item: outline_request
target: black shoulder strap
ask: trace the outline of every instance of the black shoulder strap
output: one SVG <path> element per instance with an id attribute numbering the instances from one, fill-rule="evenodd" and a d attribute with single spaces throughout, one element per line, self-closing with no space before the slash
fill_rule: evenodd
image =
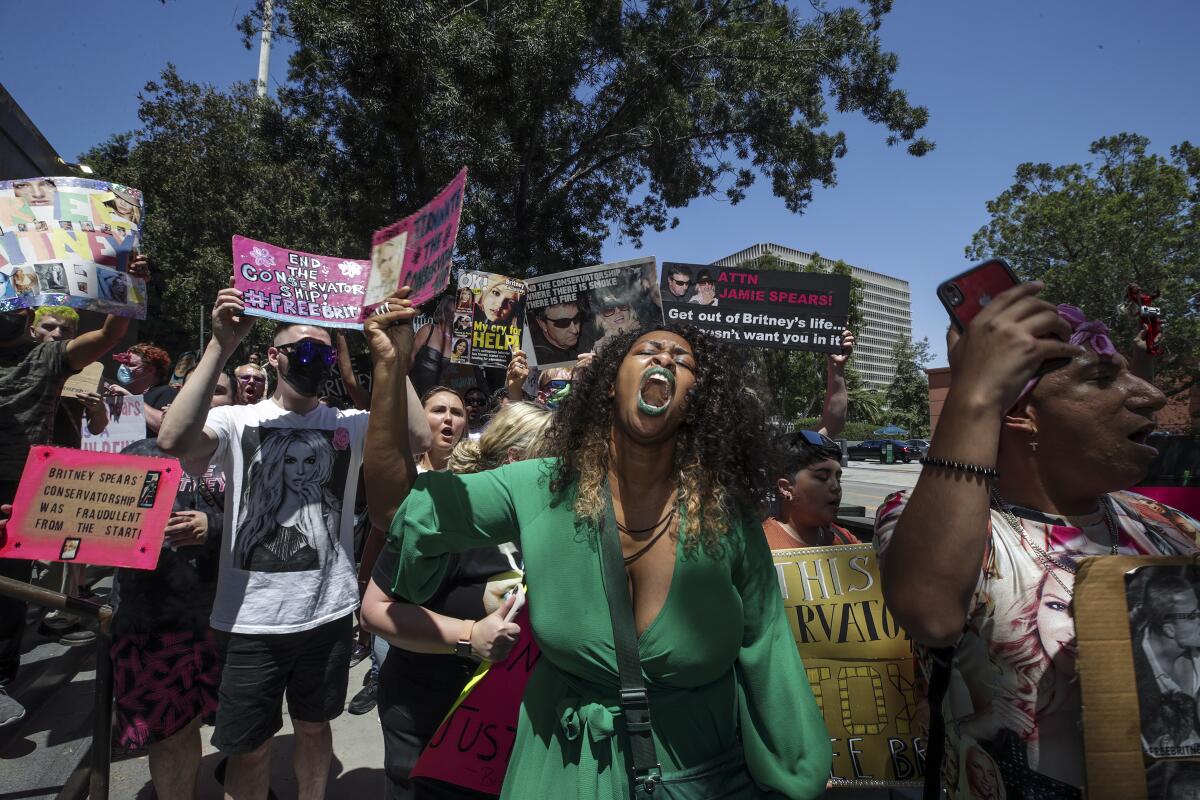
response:
<path id="1" fill-rule="evenodd" d="M 632 759 L 631 771 L 634 795 L 652 794 L 661 780 L 661 766 L 656 753 L 651 730 L 651 718 L 647 691 L 643 680 L 634 618 L 611 497 L 606 499 L 606 517 L 598 535 L 602 571 L 613 632 L 620 686 L 620 706 L 628 734 Z"/>
<path id="2" fill-rule="evenodd" d="M 938 800 L 941 796 L 941 781 L 943 763 L 945 756 L 945 721 L 943 709 L 943 702 L 948 690 L 955 647 L 934 648 L 931 652 L 932 673 L 929 680 L 928 701 L 930 719 L 925 766 L 923 800 Z"/>

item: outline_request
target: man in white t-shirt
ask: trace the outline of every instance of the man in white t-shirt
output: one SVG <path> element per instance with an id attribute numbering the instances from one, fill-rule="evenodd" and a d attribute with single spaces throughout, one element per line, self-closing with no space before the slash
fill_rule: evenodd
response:
<path id="1" fill-rule="evenodd" d="M 222 674 L 213 744 L 229 756 L 225 795 L 238 798 L 267 798 L 271 739 L 280 728 L 284 692 L 295 731 L 294 767 L 301 800 L 324 798 L 332 753 L 330 721 L 342 712 L 346 697 L 354 613 L 360 603 L 353 552 L 353 508 L 362 459 L 368 413 L 331 408 L 317 401 L 319 388 L 337 359 L 327 330 L 307 324 L 280 324 L 267 357 L 277 374 L 275 393 L 256 404 L 207 409 L 213 386 L 229 358 L 254 325 L 254 318 L 245 315 L 241 291 L 226 288 L 219 293 L 213 312 L 213 336 L 193 374 L 176 399 L 158 437 L 159 447 L 189 464 L 211 462 L 222 465 L 227 481 L 224 532 L 217 591 L 211 619 L 221 653 Z M 429 429 L 410 386 L 415 413 L 407 425 L 414 441 L 428 447 Z"/>

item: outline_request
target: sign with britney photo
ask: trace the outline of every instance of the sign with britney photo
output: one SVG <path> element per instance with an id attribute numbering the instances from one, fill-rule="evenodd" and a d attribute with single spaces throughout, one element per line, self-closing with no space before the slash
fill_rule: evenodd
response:
<path id="1" fill-rule="evenodd" d="M 146 281 L 127 273 L 134 252 L 138 249 L 144 217 L 144 201 L 140 190 L 104 181 L 67 177 L 41 177 L 0 182 L 0 312 L 47 305 L 61 305 L 139 319 L 146 317 Z"/>
<path id="2" fill-rule="evenodd" d="M 473 271 L 464 271 L 459 274 L 455 299 L 451 361 L 487 367 L 506 368 L 513 350 L 520 346 L 524 313 L 526 287 L 523 281 L 497 274 Z"/>
<path id="3" fill-rule="evenodd" d="M 177 460 L 85 451 L 67 448 L 35 447 L 30 450 L 0 547 L 0 557 L 52 561 L 72 561 L 89 564 L 154 570 L 161 551 L 165 529 L 183 472 Z"/>
<path id="4" fill-rule="evenodd" d="M 727 268 L 665 261 L 662 268 L 662 300 L 666 320 L 694 325 L 721 339 L 737 344 L 778 349 L 838 353 L 842 351 L 841 334 L 847 323 L 852 282 L 848 276 L 830 274 Z"/>
<path id="5" fill-rule="evenodd" d="M 466 168 L 423 209 L 375 234 L 375 243 L 370 261 L 313 254 L 239 236 L 232 237 L 234 287 L 243 292 L 247 314 L 287 322 L 357 330 L 375 309 L 401 286 L 411 286 L 413 303 L 420 304 L 442 292 L 449 283 L 450 263 L 457 232 L 465 188 Z"/>

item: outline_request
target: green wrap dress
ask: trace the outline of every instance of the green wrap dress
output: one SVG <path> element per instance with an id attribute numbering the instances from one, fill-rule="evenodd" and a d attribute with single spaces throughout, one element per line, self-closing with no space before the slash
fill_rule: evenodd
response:
<path id="1" fill-rule="evenodd" d="M 521 707 L 516 739 L 501 797 L 506 799 L 563 798 L 629 800 L 628 746 L 618 706 L 618 672 L 594 526 L 576 522 L 572 495 L 557 500 L 548 487 L 553 460 L 532 460 L 469 476 L 429 472 L 421 475 L 390 526 L 389 545 L 400 552 L 393 590 L 416 603 L 424 602 L 440 585 L 451 553 L 518 540 L 525 561 L 531 626 L 543 655 L 531 675 Z M 829 773 L 832 749 L 787 622 L 771 557 L 759 524 L 747 520 L 725 535 L 719 553 L 677 546 L 674 573 L 663 609 L 638 639 L 642 667 L 649 694 L 655 746 L 665 776 L 725 759 L 741 749 L 753 783 L 721 798 L 809 798 L 821 796 Z"/>

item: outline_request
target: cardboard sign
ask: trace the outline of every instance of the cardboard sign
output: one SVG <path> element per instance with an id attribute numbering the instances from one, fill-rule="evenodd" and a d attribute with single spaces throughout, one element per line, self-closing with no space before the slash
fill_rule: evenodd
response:
<path id="1" fill-rule="evenodd" d="M 579 354 L 598 350 L 610 338 L 644 324 L 662 324 L 663 316 L 654 257 L 603 264 L 527 280 L 526 313 L 527 320 L 522 349 L 530 356 L 530 363 L 542 368 L 573 366 Z"/>
<path id="2" fill-rule="evenodd" d="M 489 367 L 506 368 L 513 349 L 520 346 L 524 317 L 526 286 L 523 281 L 496 274 L 473 271 L 463 271 L 458 276 L 452 331 L 451 361 Z"/>
<path id="3" fill-rule="evenodd" d="M 364 306 L 368 313 L 401 286 L 411 286 L 410 300 L 417 306 L 439 295 L 448 286 L 451 273 L 451 261 L 465 194 L 467 170 L 465 166 L 438 195 L 418 212 L 376 232 L 372 239 L 371 268 Z"/>
<path id="4" fill-rule="evenodd" d="M 151 570 L 156 566 L 163 543 L 165 529 L 183 471 L 176 459 L 94 453 L 67 448 L 37 447 L 31 448 L 17 491 L 0 557 L 73 562 Z"/>
<path id="5" fill-rule="evenodd" d="M 144 401 L 141 395 L 129 396 L 105 397 L 110 422 L 100 434 L 91 434 L 84 423 L 81 433 L 81 449 L 94 452 L 119 453 L 128 445 L 146 438 L 147 431 L 144 413 Z"/>
<path id="6" fill-rule="evenodd" d="M 42 177 L 0 182 L 0 312 L 47 305 L 61 305 L 139 319 L 146 317 L 146 281 L 127 274 L 132 254 L 139 246 L 144 216 L 144 202 L 140 190 L 103 181 L 66 177 Z"/>
<path id="7" fill-rule="evenodd" d="M 1155 674 L 1157 668 L 1182 677 L 1193 671 L 1195 651 L 1187 649 L 1176 658 L 1157 646 L 1159 638 L 1169 645 L 1186 643 L 1192 634 L 1183 627 L 1200 623 L 1189 616 L 1196 607 L 1195 593 L 1200 582 L 1200 569 L 1191 557 L 1107 556 L 1082 560 L 1075 582 L 1073 603 L 1078 647 L 1077 666 L 1081 690 L 1085 765 L 1089 796 L 1118 797 L 1128 800 L 1172 797 L 1169 787 L 1176 783 L 1200 784 L 1200 723 L 1195 718 L 1197 687 L 1184 682 L 1163 686 Z M 1152 595 L 1168 601 L 1167 614 L 1162 613 Z M 1148 648 L 1158 663 L 1151 665 Z M 1101 794 L 1092 787 L 1104 787 Z"/>
<path id="8" fill-rule="evenodd" d="M 667 321 L 694 325 L 717 337 L 736 344 L 767 348 L 837 353 L 841 351 L 840 335 L 847 323 L 852 282 L 848 276 L 814 273 L 751 270 L 665 262 L 662 269 L 662 301 Z"/>
<path id="9" fill-rule="evenodd" d="M 870 544 L 773 551 L 776 571 L 788 618 L 816 700 L 833 741 L 834 757 L 832 771 L 834 786 L 919 786 L 923 779 L 927 721 L 919 713 L 925 702 L 916 692 L 911 640 L 884 606 L 875 551 Z"/>
<path id="10" fill-rule="evenodd" d="M 73 397 L 79 394 L 95 393 L 99 391 L 103 378 L 104 365 L 100 362 L 93 362 L 79 372 L 69 377 L 62 388 L 61 395 L 67 397 Z"/>
<path id="11" fill-rule="evenodd" d="M 521 627 L 521 633 L 508 658 L 499 664 L 483 664 L 421 754 L 410 774 L 414 777 L 431 778 L 485 793 L 499 795 L 515 739 L 519 710 L 527 681 L 540 656 L 540 650 L 533 638 L 528 618 L 528 607 L 524 607 L 513 620 Z"/>
<path id="12" fill-rule="evenodd" d="M 363 300 L 371 262 L 294 251 L 239 236 L 233 236 L 234 287 L 243 291 L 247 314 L 294 323 L 306 323 L 332 328 L 361 328 L 364 319 Z"/>

